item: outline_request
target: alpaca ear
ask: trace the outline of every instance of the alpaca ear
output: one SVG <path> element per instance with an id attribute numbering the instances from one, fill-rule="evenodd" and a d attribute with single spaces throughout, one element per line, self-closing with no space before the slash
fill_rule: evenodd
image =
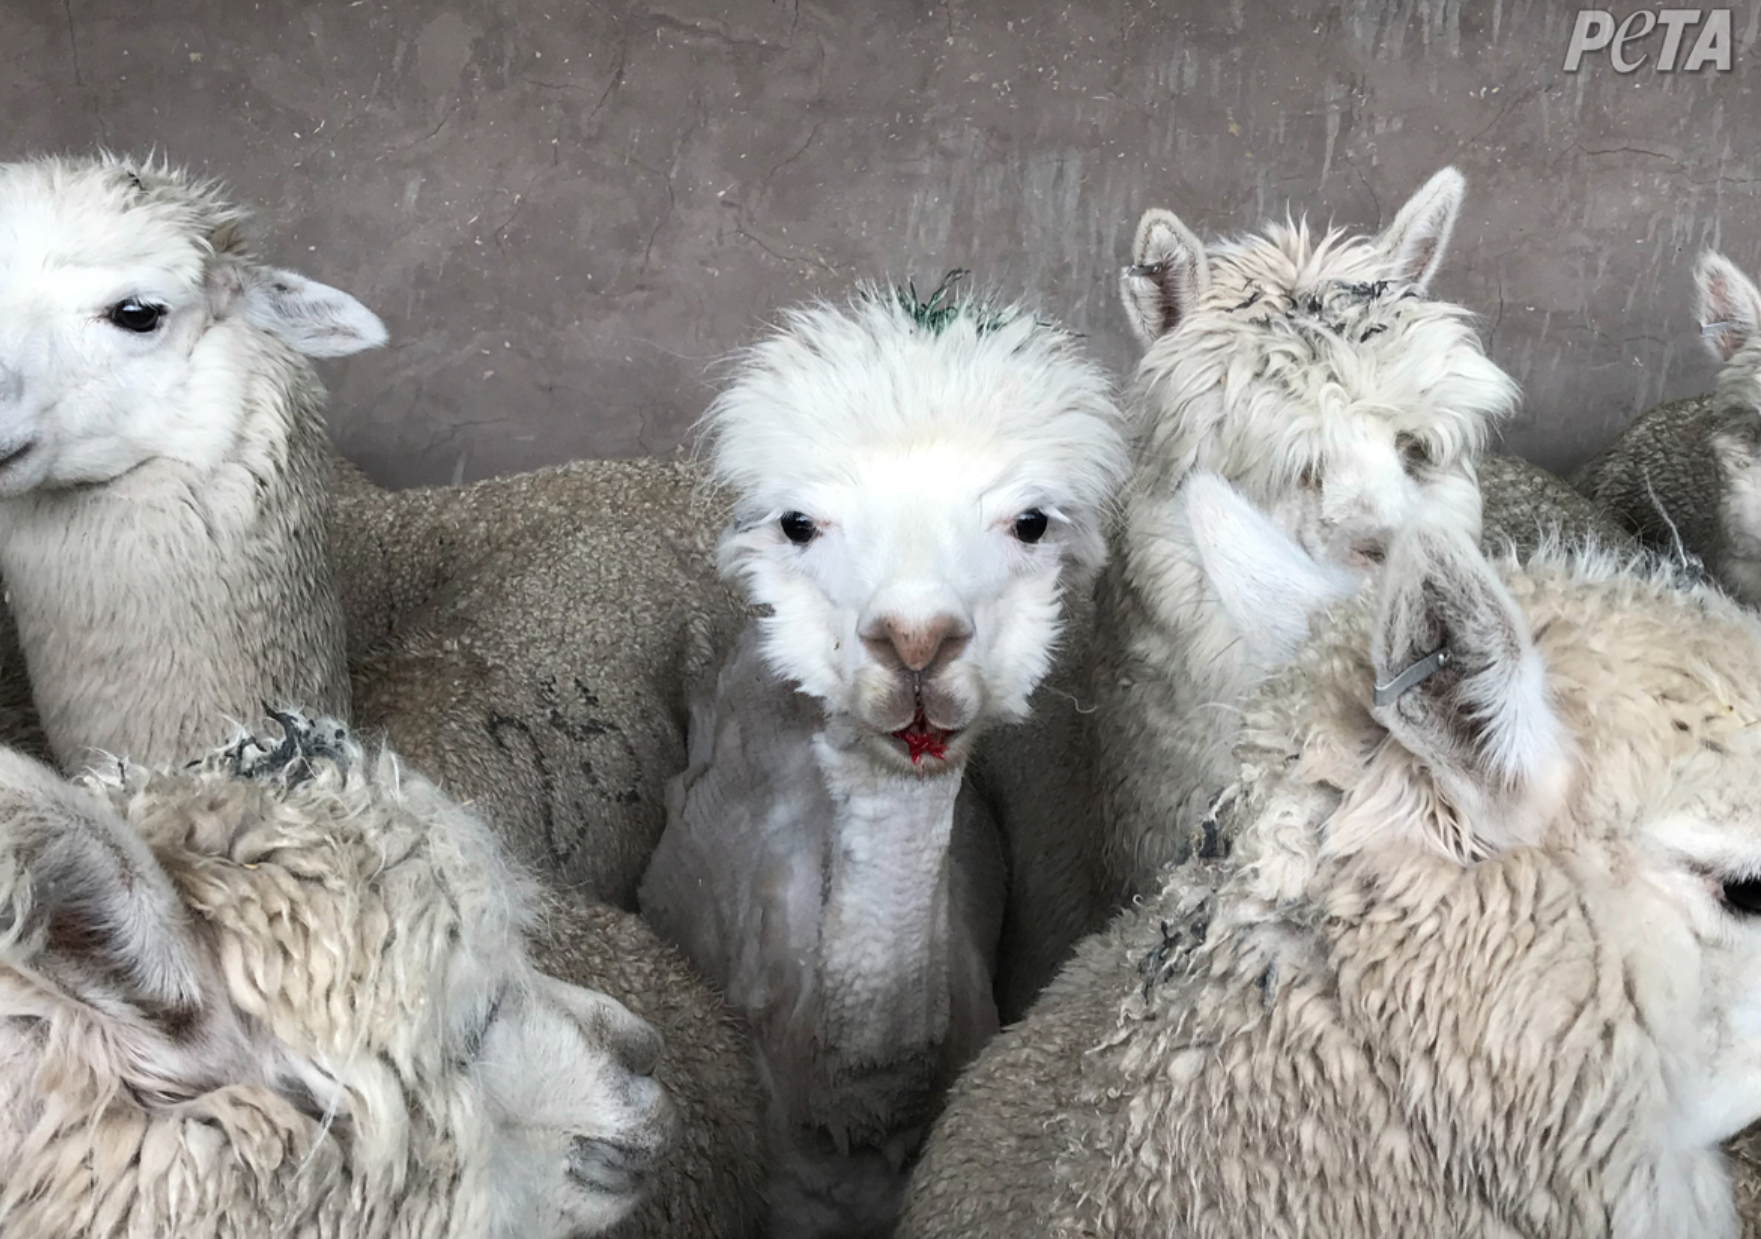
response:
<path id="1" fill-rule="evenodd" d="M 1465 194 L 1465 179 L 1452 167 L 1446 167 L 1434 175 L 1402 208 L 1376 243 L 1388 264 L 1391 278 L 1410 285 L 1421 294 L 1426 290 L 1443 258 Z"/>
<path id="2" fill-rule="evenodd" d="M 9 751 L 0 751 L 0 961 L 105 1014 L 132 1015 L 170 1036 L 189 1026 L 201 1008 L 201 988 L 196 942 L 174 886 L 141 837 L 106 804 L 39 763 Z"/>
<path id="3" fill-rule="evenodd" d="M 1144 213 L 1136 230 L 1132 264 L 1121 272 L 1121 294 L 1133 333 L 1147 346 L 1173 329 L 1194 311 L 1200 294 L 1208 284 L 1208 265 L 1202 242 L 1170 211 L 1155 208 Z"/>
<path id="4" fill-rule="evenodd" d="M 1216 474 L 1200 471 L 1189 475 L 1178 496 L 1207 581 L 1251 659 L 1267 670 L 1289 663 L 1309 633 L 1312 618 L 1357 591 L 1363 578 L 1337 565 L 1316 559 L 1228 482 Z"/>
<path id="5" fill-rule="evenodd" d="M 1761 293 L 1742 271 L 1722 255 L 1710 250 L 1702 254 L 1696 266 L 1697 317 L 1708 346 L 1721 361 L 1727 361 L 1754 337 L 1761 324 Z"/>
<path id="6" fill-rule="evenodd" d="M 221 264 L 209 283 L 219 310 L 240 315 L 251 324 L 278 337 L 304 355 L 315 357 L 339 357 L 382 346 L 389 336 L 381 320 L 350 294 L 284 269 Z"/>
<path id="7" fill-rule="evenodd" d="M 1565 731 L 1552 706 L 1544 665 L 1519 606 L 1475 544 L 1458 528 L 1417 524 L 1394 538 L 1377 593 L 1370 634 L 1374 683 L 1371 713 L 1393 740 L 1373 757 L 1371 774 L 1342 813 L 1345 837 L 1399 829 L 1463 864 L 1519 844 L 1536 843 L 1566 782 L 1570 761 Z"/>

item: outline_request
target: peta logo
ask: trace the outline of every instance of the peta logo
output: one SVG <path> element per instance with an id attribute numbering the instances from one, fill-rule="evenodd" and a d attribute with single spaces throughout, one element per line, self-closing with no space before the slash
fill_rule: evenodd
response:
<path id="1" fill-rule="evenodd" d="M 1631 14 L 1617 25 L 1613 14 L 1605 10 L 1587 9 L 1578 12 L 1562 71 L 1577 72 L 1585 54 L 1607 50 L 1615 72 L 1623 74 L 1634 72 L 1650 59 L 1650 48 L 1636 48 L 1661 27 L 1663 40 L 1654 65 L 1657 72 L 1671 72 L 1677 68 L 1677 58 L 1689 30 L 1697 35 L 1680 68 L 1688 73 L 1709 65 L 1721 73 L 1732 70 L 1732 26 L 1730 9 L 1680 9 L 1642 10 Z M 1640 53 L 1630 59 L 1628 48 Z"/>

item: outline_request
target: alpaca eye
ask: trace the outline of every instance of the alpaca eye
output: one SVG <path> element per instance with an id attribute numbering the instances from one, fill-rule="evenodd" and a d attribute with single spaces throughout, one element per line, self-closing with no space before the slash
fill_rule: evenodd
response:
<path id="1" fill-rule="evenodd" d="M 1016 517 L 1014 528 L 1015 535 L 1022 543 L 1031 544 L 1038 542 L 1047 531 L 1049 520 L 1045 513 L 1037 509 L 1032 509 Z"/>
<path id="2" fill-rule="evenodd" d="M 1734 913 L 1745 916 L 1761 915 L 1761 879 L 1749 879 L 1722 883 L 1722 894 L 1727 907 Z"/>
<path id="3" fill-rule="evenodd" d="M 1429 444 L 1418 436 L 1402 433 L 1396 437 L 1396 446 L 1401 456 L 1404 468 L 1409 472 L 1433 464 L 1433 457 Z"/>
<path id="4" fill-rule="evenodd" d="M 108 310 L 106 316 L 109 322 L 118 327 L 137 334 L 146 334 L 157 328 L 167 310 L 162 307 L 131 298 L 117 303 Z"/>
<path id="5" fill-rule="evenodd" d="M 811 518 L 798 511 L 784 513 L 780 520 L 781 529 L 789 541 L 797 545 L 804 545 L 812 541 L 819 531 Z"/>

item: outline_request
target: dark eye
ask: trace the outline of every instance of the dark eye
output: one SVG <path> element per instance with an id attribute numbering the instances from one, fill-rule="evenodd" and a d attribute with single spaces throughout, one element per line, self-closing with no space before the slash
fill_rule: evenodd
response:
<path id="1" fill-rule="evenodd" d="M 1723 882 L 1722 892 L 1725 903 L 1733 913 L 1748 916 L 1761 915 L 1761 878 Z"/>
<path id="2" fill-rule="evenodd" d="M 144 334 L 155 330 L 166 312 L 164 307 L 129 298 L 117 303 L 108 310 L 106 317 L 115 326 L 134 333 Z"/>
<path id="3" fill-rule="evenodd" d="M 1396 446 L 1401 456 L 1404 468 L 1409 472 L 1415 469 L 1429 466 L 1434 462 L 1429 444 L 1416 435 L 1401 432 L 1396 439 Z"/>
<path id="4" fill-rule="evenodd" d="M 792 511 L 784 514 L 780 520 L 780 525 L 786 537 L 795 545 L 804 545 L 813 540 L 818 531 L 813 519 L 800 512 Z"/>
<path id="5" fill-rule="evenodd" d="M 1047 515 L 1038 509 L 1031 509 L 1019 515 L 1015 520 L 1014 532 L 1019 541 L 1028 544 L 1036 543 L 1043 537 L 1047 530 L 1049 522 Z"/>

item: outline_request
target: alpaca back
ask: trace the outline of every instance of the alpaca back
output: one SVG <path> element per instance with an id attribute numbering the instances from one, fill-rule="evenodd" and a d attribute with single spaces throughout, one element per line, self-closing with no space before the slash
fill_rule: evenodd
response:
<path id="1" fill-rule="evenodd" d="M 478 802 L 517 855 L 566 887 L 620 906 L 633 907 L 636 884 L 665 824 L 664 783 L 684 765 L 688 683 L 709 671 L 743 618 L 742 608 L 716 575 L 710 548 L 722 514 L 698 472 L 680 461 L 580 462 L 466 486 L 386 492 L 347 472 L 335 501 L 329 539 L 347 613 L 357 719 L 386 732 L 409 758 L 456 794 Z"/>
<path id="2" fill-rule="evenodd" d="M 1615 550 L 1638 549 L 1630 535 L 1563 479 L 1521 458 L 1500 453 L 1487 453 L 1476 464 L 1483 506 L 1481 545 L 1489 553 L 1500 553 L 1506 546 L 1513 547 L 1519 559 L 1526 559 L 1538 546 L 1549 543 L 1580 547 L 1592 545 Z"/>
<path id="3" fill-rule="evenodd" d="M 1644 413 L 1572 476 L 1571 483 L 1609 517 L 1643 545 L 1668 553 L 1680 548 L 1701 558 L 1710 569 L 1722 560 L 1725 546 L 1720 499 L 1727 487 L 1710 439 L 1716 423 L 1714 396 L 1704 395 L 1661 404 Z"/>

